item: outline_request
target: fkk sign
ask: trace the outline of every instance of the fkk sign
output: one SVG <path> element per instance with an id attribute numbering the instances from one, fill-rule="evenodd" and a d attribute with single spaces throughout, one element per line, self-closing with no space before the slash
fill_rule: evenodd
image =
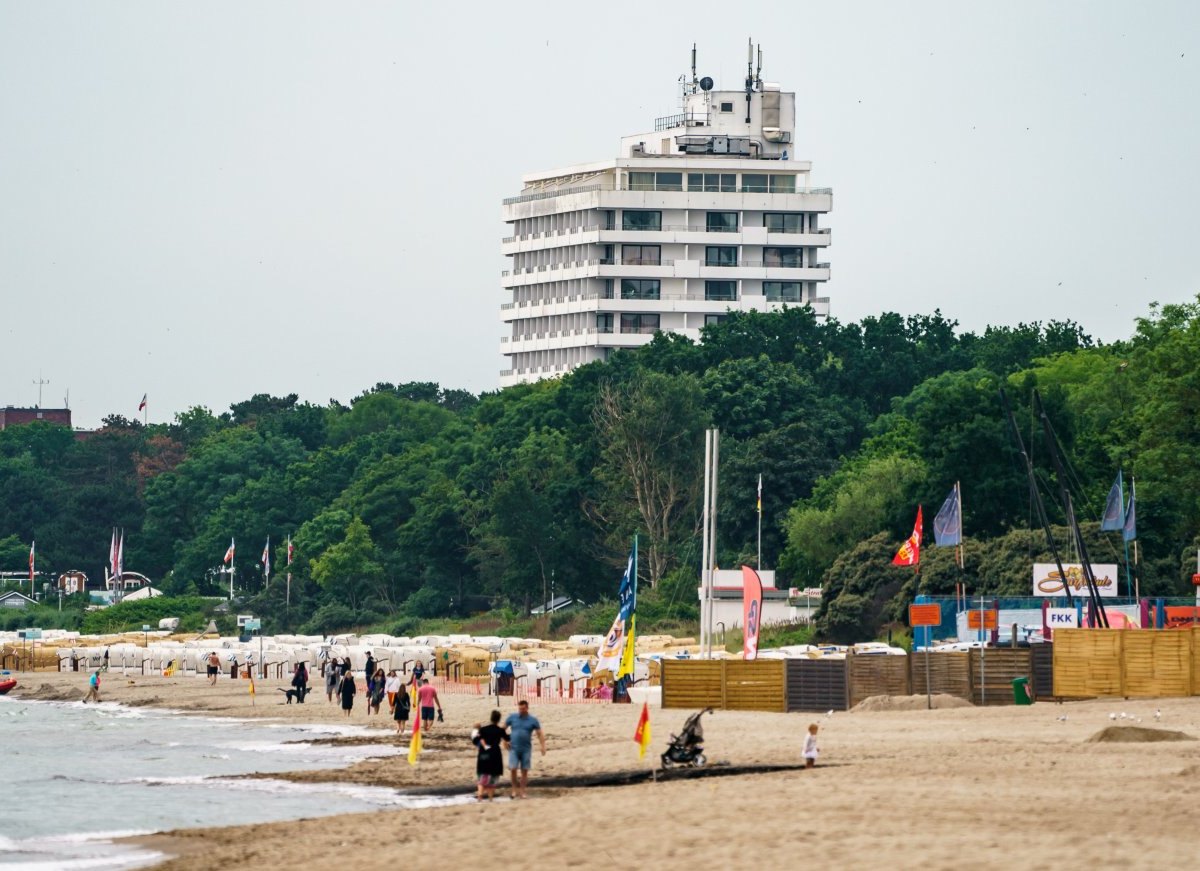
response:
<path id="1" fill-rule="evenodd" d="M 1046 610 L 1046 626 L 1052 632 L 1057 629 L 1067 629 L 1078 628 L 1078 613 L 1076 609 L 1072 608 L 1051 608 Z"/>

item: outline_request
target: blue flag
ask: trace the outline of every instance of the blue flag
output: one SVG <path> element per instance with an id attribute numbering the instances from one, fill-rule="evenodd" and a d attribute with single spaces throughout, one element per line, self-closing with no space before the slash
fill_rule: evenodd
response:
<path id="1" fill-rule="evenodd" d="M 1125 521 L 1123 485 L 1123 478 L 1122 471 L 1118 470 L 1118 475 L 1108 495 L 1100 525 L 1101 531 L 1116 531 L 1122 529 Z"/>
<path id="2" fill-rule="evenodd" d="M 961 542 L 961 506 L 958 485 L 956 484 L 944 502 L 934 519 L 933 524 L 936 546 L 958 546 Z"/>
<path id="3" fill-rule="evenodd" d="M 1131 489 L 1127 507 L 1125 513 L 1122 531 L 1122 536 L 1124 541 L 1130 541 L 1136 539 L 1136 483 L 1131 481 Z"/>

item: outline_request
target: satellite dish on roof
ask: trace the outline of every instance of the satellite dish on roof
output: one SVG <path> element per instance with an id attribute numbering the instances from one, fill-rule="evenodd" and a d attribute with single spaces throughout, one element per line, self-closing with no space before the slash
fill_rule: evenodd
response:
<path id="1" fill-rule="evenodd" d="M 701 89 L 706 92 L 712 90 L 714 83 L 712 77 L 705 77 L 701 78 L 699 84 Z"/>

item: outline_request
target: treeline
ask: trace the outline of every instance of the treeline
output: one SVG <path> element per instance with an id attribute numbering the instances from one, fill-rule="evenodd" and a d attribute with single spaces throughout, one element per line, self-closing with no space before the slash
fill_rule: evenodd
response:
<path id="1" fill-rule="evenodd" d="M 927 550 L 922 575 L 887 564 L 921 503 L 929 520 L 954 481 L 962 481 L 967 561 L 964 579 L 971 591 L 1026 593 L 1030 561 L 1043 547 L 1030 528 L 1029 488 L 1009 438 L 996 393 L 1005 384 L 1024 428 L 1031 425 L 1030 394 L 1038 387 L 1066 451 L 1082 516 L 1095 518 L 1119 465 L 1137 479 L 1142 592 L 1177 594 L 1188 590 L 1200 520 L 1200 305 L 1153 308 L 1128 341 L 1100 346 L 1075 323 L 1024 324 L 965 333 L 939 313 L 909 318 L 890 313 L 853 323 L 816 320 L 807 308 L 737 315 L 705 328 L 700 344 L 672 334 L 561 378 L 477 396 L 427 383 L 377 384 L 346 405 L 259 394 L 218 415 L 196 407 L 159 426 L 113 416 L 86 441 L 45 423 L 0 431 L 0 568 L 20 571 L 36 536 L 40 571 L 82 570 L 101 578 L 113 525 L 126 530 L 125 564 L 175 595 L 217 595 L 229 589 L 221 560 L 234 538 L 237 588 L 270 628 L 326 631 L 399 619 L 470 613 L 505 604 L 524 611 L 555 593 L 590 603 L 612 596 L 633 534 L 640 534 L 642 608 L 683 618 L 695 616 L 703 430 L 714 425 L 722 431 L 719 551 L 722 566 L 754 560 L 757 476 L 763 476 L 763 557 L 785 586 L 826 585 L 821 627 L 830 635 L 862 637 L 891 619 L 916 591 L 950 592 L 959 577 L 947 554 Z M 285 608 L 286 539 L 294 543 L 290 608 Z M 1093 558 L 1111 557 L 1117 544 L 1096 533 Z M 272 548 L 269 588 L 259 559 L 269 535 Z M 1055 482 L 1034 450 L 1048 494 Z"/>

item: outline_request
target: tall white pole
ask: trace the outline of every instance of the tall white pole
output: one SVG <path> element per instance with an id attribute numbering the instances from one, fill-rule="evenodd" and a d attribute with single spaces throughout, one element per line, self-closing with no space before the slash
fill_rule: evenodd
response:
<path id="1" fill-rule="evenodd" d="M 760 472 L 758 479 L 758 485 L 756 501 L 757 513 L 757 545 L 756 570 L 761 571 L 761 543 L 762 521 L 762 476 Z"/>
<path id="2" fill-rule="evenodd" d="M 718 517 L 719 449 L 719 429 L 713 429 L 711 501 L 710 516 L 711 529 L 709 537 L 710 552 L 708 557 L 709 575 L 709 597 L 708 622 L 709 657 L 711 658 L 714 607 L 713 586 L 716 561 Z"/>
<path id="3" fill-rule="evenodd" d="M 709 590 L 708 556 L 709 550 L 709 519 L 712 445 L 712 429 L 705 429 L 703 499 L 702 521 L 703 525 L 700 584 L 701 590 L 700 625 L 700 637 L 701 655 L 707 657 L 708 650 L 707 641 Z"/>

